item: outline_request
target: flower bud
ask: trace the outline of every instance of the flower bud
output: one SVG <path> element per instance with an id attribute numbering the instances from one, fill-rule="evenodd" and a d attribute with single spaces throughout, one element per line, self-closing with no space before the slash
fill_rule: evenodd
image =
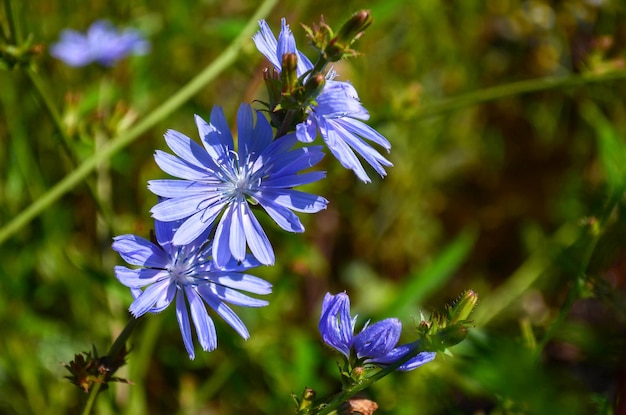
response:
<path id="1" fill-rule="evenodd" d="M 353 56 L 357 54 L 355 50 L 351 49 L 350 45 L 361 36 L 362 32 L 373 22 L 370 12 L 366 10 L 361 10 L 353 15 L 350 19 L 343 24 L 336 36 L 333 37 L 328 43 L 324 49 L 325 57 L 332 62 L 337 61 L 346 56 Z"/>
<path id="2" fill-rule="evenodd" d="M 282 92 L 288 94 L 292 94 L 296 88 L 298 83 L 297 68 L 297 63 L 298 61 L 296 53 L 287 53 L 282 56 L 282 69 L 281 74 L 282 88 Z"/>
<path id="3" fill-rule="evenodd" d="M 313 101 L 320 94 L 324 87 L 326 80 L 322 73 L 318 73 L 308 78 L 304 88 L 304 101 L 306 102 Z"/>
<path id="4" fill-rule="evenodd" d="M 430 347 L 434 349 L 434 351 L 444 350 L 459 343 L 465 339 L 468 333 L 468 329 L 464 324 L 460 323 L 451 325 L 440 330 L 433 336 L 431 340 Z"/>
<path id="5" fill-rule="evenodd" d="M 469 290 L 464 293 L 461 296 L 452 307 L 450 307 L 448 311 L 449 317 L 449 324 L 454 324 L 458 322 L 466 321 L 471 313 L 474 309 L 477 304 L 478 300 L 478 295 L 471 290 Z"/>
<path id="6" fill-rule="evenodd" d="M 373 20 L 369 10 L 362 10 L 357 12 L 347 21 L 343 24 L 334 40 L 343 44 L 350 44 L 356 40 L 366 28 L 370 26 Z"/>

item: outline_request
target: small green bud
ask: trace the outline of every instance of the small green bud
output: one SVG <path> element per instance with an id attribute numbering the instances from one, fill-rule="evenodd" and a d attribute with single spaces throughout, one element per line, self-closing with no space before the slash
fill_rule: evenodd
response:
<path id="1" fill-rule="evenodd" d="M 431 351 L 437 351 L 444 350 L 459 343 L 465 339 L 468 333 L 467 327 L 463 323 L 459 323 L 444 328 L 440 330 L 431 338 L 430 347 L 435 349 Z"/>
<path id="2" fill-rule="evenodd" d="M 304 391 L 303 391 L 301 399 L 299 403 L 299 410 L 302 410 L 308 408 L 312 406 L 315 398 L 316 396 L 316 392 L 312 389 L 308 387 L 305 387 Z"/>
<path id="3" fill-rule="evenodd" d="M 461 296 L 448 310 L 449 319 L 448 324 L 454 324 L 458 322 L 466 321 L 477 304 L 478 300 L 478 295 L 471 290 L 469 290 L 464 293 Z"/>
<path id="4" fill-rule="evenodd" d="M 370 12 L 366 10 L 361 10 L 353 15 L 350 19 L 343 24 L 336 36 L 333 37 L 328 43 L 324 49 L 325 57 L 332 62 L 337 61 L 347 56 L 354 56 L 358 53 L 350 47 L 362 34 L 365 29 L 373 22 Z"/>
<path id="5" fill-rule="evenodd" d="M 350 44 L 360 37 L 363 31 L 372 24 L 373 20 L 369 10 L 362 10 L 357 12 L 347 21 L 343 25 L 340 29 L 335 38 L 336 41 L 343 44 Z"/>
<path id="6" fill-rule="evenodd" d="M 318 73 L 308 78 L 304 88 L 304 101 L 306 102 L 313 101 L 320 94 L 324 87 L 326 80 L 322 73 Z"/>
<path id="7" fill-rule="evenodd" d="M 281 73 L 282 89 L 283 94 L 289 94 L 291 95 L 296 88 L 298 83 L 297 70 L 297 55 L 294 53 L 287 53 L 282 56 L 282 69 Z"/>

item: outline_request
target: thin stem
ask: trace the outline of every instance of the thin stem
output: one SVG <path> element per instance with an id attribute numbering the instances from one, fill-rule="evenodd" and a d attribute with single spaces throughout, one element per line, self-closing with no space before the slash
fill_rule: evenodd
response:
<path id="1" fill-rule="evenodd" d="M 440 101 L 423 107 L 416 110 L 416 112 L 405 117 L 406 118 L 415 118 L 420 119 L 438 115 L 465 107 L 496 100 L 511 96 L 533 93 L 553 89 L 579 86 L 591 83 L 615 81 L 626 79 L 626 70 L 620 70 L 607 73 L 597 74 L 592 73 L 562 77 L 551 77 L 521 81 L 479 90 Z"/>
<path id="2" fill-rule="evenodd" d="M 35 201 L 0 230 L 0 245 L 32 220 L 39 215 L 62 196 L 84 180 L 101 162 L 110 158 L 115 154 L 130 144 L 160 121 L 178 108 L 202 89 L 235 61 L 244 43 L 248 41 L 256 26 L 258 20 L 267 14 L 279 0 L 265 0 L 250 19 L 238 37 L 217 58 L 180 90 L 160 106 L 155 109 L 133 128 L 130 129 L 106 143 L 98 154 L 93 155 L 87 159 L 72 172 L 59 182 L 40 198 Z"/>
<path id="3" fill-rule="evenodd" d="M 9 27 L 10 34 L 9 36 L 12 41 L 14 45 L 18 45 L 22 43 L 22 38 L 21 31 L 19 27 L 16 23 L 16 21 L 11 4 L 11 0 L 5 0 L 5 10 Z"/>
<path id="4" fill-rule="evenodd" d="M 132 317 L 128 322 L 122 332 L 118 336 L 109 350 L 107 357 L 111 360 L 117 360 L 119 355 L 131 334 L 138 324 L 141 319 Z M 82 413 L 84 415 L 88 415 L 90 414 L 96 399 L 100 391 L 102 384 L 100 383 L 95 383 L 90 390 L 89 395 Z M 108 375 L 112 376 L 113 372 Z"/>
<path id="5" fill-rule="evenodd" d="M 304 414 L 326 415 L 337 409 L 342 404 L 363 390 L 369 387 L 376 382 L 384 377 L 397 370 L 400 366 L 419 354 L 425 351 L 421 349 L 421 344 L 417 343 L 406 355 L 392 364 L 382 369 L 371 376 L 364 379 L 358 383 L 348 387 L 335 395 L 317 411 L 314 409 L 310 409 Z M 319 408 L 319 404 L 314 407 Z"/>
<path id="6" fill-rule="evenodd" d="M 98 383 L 95 383 L 91 389 L 86 403 L 84 409 L 83 407 L 82 415 L 88 415 L 91 413 L 93 406 L 101 388 L 102 384 Z"/>
<path id="7" fill-rule="evenodd" d="M 29 79 L 35 88 L 35 89 L 51 119 L 57 132 L 61 138 L 61 144 L 70 158 L 73 158 L 73 154 L 71 150 L 71 140 L 66 131 L 63 125 L 62 119 L 58 111 L 51 94 L 44 81 L 37 71 L 29 67 L 25 71 Z"/>

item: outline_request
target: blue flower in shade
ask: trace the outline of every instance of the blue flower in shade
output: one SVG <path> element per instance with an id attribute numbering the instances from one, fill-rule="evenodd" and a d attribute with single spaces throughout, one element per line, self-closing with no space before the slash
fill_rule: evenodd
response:
<path id="1" fill-rule="evenodd" d="M 149 182 L 149 190 L 166 199 L 152 208 L 153 217 L 162 221 L 186 220 L 175 233 L 173 240 L 174 245 L 186 245 L 200 236 L 222 215 L 216 228 L 212 250 L 213 258 L 219 266 L 228 263 L 232 257 L 240 261 L 246 257 L 246 244 L 254 256 L 263 264 L 274 264 L 274 252 L 266 235 L 253 213 L 250 205 L 260 205 L 283 230 L 294 232 L 304 232 L 304 227 L 294 212 L 314 213 L 326 208 L 328 202 L 325 198 L 293 189 L 293 187 L 314 182 L 326 176 L 324 172 L 298 173 L 320 162 L 323 156 L 321 147 L 292 148 L 298 141 L 293 133 L 272 141 L 272 128 L 266 119 L 258 113 L 255 124 L 251 106 L 242 104 L 238 112 L 238 147 L 235 151 L 233 138 L 221 108 L 213 107 L 209 124 L 196 115 L 196 122 L 204 148 L 183 134 L 170 130 L 165 135 L 166 143 L 178 157 L 158 150 L 155 156 L 156 162 L 165 172 L 184 180 L 153 180 Z"/>
<path id="2" fill-rule="evenodd" d="M 172 245 L 172 238 L 178 223 L 154 221 L 157 244 L 140 237 L 128 234 L 115 237 L 112 247 L 129 264 L 141 267 L 133 270 L 123 266 L 115 266 L 115 275 L 121 283 L 130 288 L 135 299 L 129 309 L 133 316 L 139 317 L 147 312 L 156 313 L 166 309 L 175 298 L 176 306 L 176 313 L 185 346 L 191 359 L 195 357 L 189 318 L 188 304 L 199 342 L 204 350 L 213 351 L 217 346 L 217 337 L 214 324 L 205 307 L 204 302 L 246 340 L 249 336 L 248 330 L 240 319 L 226 303 L 249 307 L 261 307 L 267 305 L 267 301 L 253 298 L 241 293 L 240 290 L 256 294 L 270 294 L 271 284 L 257 277 L 245 273 L 249 270 L 261 264 L 253 258 L 248 256 L 241 262 L 233 261 L 220 269 L 210 260 L 210 244 L 205 240 L 182 246 Z"/>
<path id="3" fill-rule="evenodd" d="M 312 142 L 316 137 L 318 131 L 329 149 L 345 168 L 353 170 L 359 179 L 366 183 L 371 181 L 356 154 L 360 155 L 383 178 L 386 174 L 385 167 L 392 166 L 391 162 L 370 146 L 366 140 L 376 143 L 389 152 L 391 146 L 388 140 L 376 131 L 360 120 L 369 120 L 369 113 L 360 103 L 357 92 L 349 82 L 334 81 L 335 74 L 332 70 L 328 75 L 328 79 L 323 89 L 316 99 L 316 102 L 307 109 L 308 115 L 306 121 L 297 125 L 296 133 L 299 140 L 306 143 Z M 257 49 L 273 64 L 277 71 L 281 70 L 282 56 L 287 53 L 296 53 L 298 57 L 297 76 L 301 76 L 313 69 L 313 65 L 308 58 L 296 49 L 295 39 L 284 18 L 282 21 L 282 28 L 277 40 L 264 20 L 259 21 L 260 31 L 253 36 Z"/>
<path id="4" fill-rule="evenodd" d="M 350 311 L 350 300 L 346 293 L 341 293 L 334 295 L 327 293 L 323 301 L 319 328 L 323 341 L 349 359 L 352 353 L 357 356 L 358 364 L 374 364 L 382 366 L 392 364 L 413 350 L 418 345 L 414 343 L 397 346 L 400 336 L 402 327 L 400 321 L 394 318 L 389 318 L 371 325 L 366 324 L 362 331 L 355 336 L 354 331 L 357 316 L 351 318 Z M 412 370 L 435 359 L 436 352 L 421 352 L 397 368 L 404 371 Z"/>
<path id="5" fill-rule="evenodd" d="M 109 21 L 99 20 L 92 24 L 85 35 L 70 29 L 62 31 L 59 42 L 52 45 L 50 51 L 51 55 L 70 66 L 81 67 L 96 62 L 104 66 L 113 66 L 120 60 L 131 54 L 145 54 L 150 50 L 150 44 L 137 30 L 129 29 L 119 32 Z"/>

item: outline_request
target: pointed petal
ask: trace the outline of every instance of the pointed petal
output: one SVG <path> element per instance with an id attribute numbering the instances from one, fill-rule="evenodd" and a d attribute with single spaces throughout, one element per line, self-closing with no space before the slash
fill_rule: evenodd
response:
<path id="1" fill-rule="evenodd" d="M 204 148 L 185 135 L 175 130 L 168 130 L 164 136 L 167 144 L 176 155 L 186 162 L 198 167 L 200 169 L 207 169 L 215 171 L 218 170 L 214 162 Z"/>
<path id="2" fill-rule="evenodd" d="M 193 360 L 195 357 L 194 349 L 190 326 L 189 317 L 186 305 L 185 297 L 182 290 L 178 290 L 176 298 L 176 314 L 184 344 L 187 351 L 191 360 Z"/>
<path id="3" fill-rule="evenodd" d="M 148 286 L 144 292 L 131 304 L 129 310 L 133 316 L 138 317 L 144 314 L 148 311 L 158 302 L 165 301 L 170 283 L 168 278 Z"/>
<path id="4" fill-rule="evenodd" d="M 202 297 L 213 310 L 221 317 L 239 334 L 245 339 L 249 338 L 249 334 L 247 328 L 238 316 L 225 304 L 219 300 L 216 296 L 206 289 L 208 287 L 204 286 L 201 292 L 204 296 Z"/>
<path id="5" fill-rule="evenodd" d="M 128 263 L 132 265 L 159 268 L 165 268 L 169 261 L 166 253 L 159 247 L 147 240 L 138 236 L 129 234 L 118 236 L 113 238 L 112 249 L 118 252 L 123 259 Z"/>
<path id="6" fill-rule="evenodd" d="M 154 157 L 158 166 L 166 173 L 179 178 L 197 181 L 201 181 L 210 176 L 210 172 L 203 168 L 198 167 L 186 162 L 175 156 L 160 150 L 156 150 Z"/>
<path id="7" fill-rule="evenodd" d="M 199 343 L 205 351 L 213 351 L 217 346 L 217 336 L 214 324 L 207 312 L 206 308 L 200 296 L 192 286 L 185 286 L 185 292 L 189 305 L 192 318 L 196 331 Z"/>
<path id="8" fill-rule="evenodd" d="M 242 290 L 256 294 L 264 295 L 272 293 L 272 284 L 260 278 L 247 274 L 242 274 L 233 272 L 231 273 L 225 272 L 223 273 L 216 273 L 211 279 L 217 284 L 237 290 Z"/>
<path id="9" fill-rule="evenodd" d="M 167 271 L 160 269 L 145 268 L 137 269 L 132 269 L 122 266 L 115 266 L 114 271 L 116 278 L 124 285 L 130 288 L 139 288 L 151 284 L 168 277 Z"/>
<path id="10" fill-rule="evenodd" d="M 273 249 L 270 242 L 258 221 L 247 204 L 245 204 L 242 214 L 242 223 L 248 245 L 252 253 L 259 261 L 265 265 L 272 265 L 275 259 Z"/>

